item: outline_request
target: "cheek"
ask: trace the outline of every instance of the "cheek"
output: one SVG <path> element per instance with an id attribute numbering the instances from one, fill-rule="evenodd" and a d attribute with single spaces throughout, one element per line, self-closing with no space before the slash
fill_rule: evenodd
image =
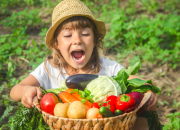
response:
<path id="1" fill-rule="evenodd" d="M 67 57 L 68 55 L 68 48 L 66 46 L 62 46 L 61 48 L 60 46 L 60 51 L 63 57 Z"/>
<path id="2" fill-rule="evenodd" d="M 89 48 L 93 48 L 95 44 L 94 41 L 95 40 L 91 38 L 89 39 L 88 40 L 88 44 L 87 45 Z"/>
<path id="3" fill-rule="evenodd" d="M 62 39 L 60 40 L 58 40 L 58 47 L 61 53 L 69 53 L 68 52 L 69 48 L 69 44 L 65 41 Z M 64 54 L 62 54 L 62 55 L 63 55 Z"/>

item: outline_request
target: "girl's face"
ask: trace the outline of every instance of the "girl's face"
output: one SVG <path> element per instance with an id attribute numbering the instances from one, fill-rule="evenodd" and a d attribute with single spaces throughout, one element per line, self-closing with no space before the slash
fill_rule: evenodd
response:
<path id="1" fill-rule="evenodd" d="M 62 28 L 60 31 L 60 32 L 57 37 L 58 45 L 57 44 L 57 49 L 59 49 L 62 55 L 68 64 L 69 66 L 67 67 L 73 67 L 74 69 L 83 70 L 83 69 L 88 62 L 92 54 L 95 43 L 94 45 L 94 36 L 93 32 L 91 28 L 78 29 Z"/>

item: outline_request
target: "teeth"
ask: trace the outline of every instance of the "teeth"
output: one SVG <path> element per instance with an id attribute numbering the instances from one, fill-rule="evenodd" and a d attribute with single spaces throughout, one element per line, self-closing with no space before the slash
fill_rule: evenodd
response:
<path id="1" fill-rule="evenodd" d="M 72 56 L 75 61 L 79 61 L 83 59 L 85 55 L 84 55 L 79 59 L 78 60 L 73 56 Z"/>

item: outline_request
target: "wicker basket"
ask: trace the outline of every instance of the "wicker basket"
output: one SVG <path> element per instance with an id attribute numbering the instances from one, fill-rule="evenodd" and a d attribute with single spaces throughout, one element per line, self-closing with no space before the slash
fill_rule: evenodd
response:
<path id="1" fill-rule="evenodd" d="M 136 112 L 147 102 L 151 95 L 150 91 L 149 93 L 148 91 L 145 95 L 138 108 L 133 111 L 129 113 L 124 113 L 123 115 L 112 117 L 107 118 L 91 119 L 74 119 L 57 117 L 52 115 L 45 112 L 40 109 L 39 101 L 36 96 L 33 100 L 33 103 L 37 109 L 41 112 L 46 123 L 50 126 L 51 130 L 132 130 L 133 127 L 137 117 Z"/>

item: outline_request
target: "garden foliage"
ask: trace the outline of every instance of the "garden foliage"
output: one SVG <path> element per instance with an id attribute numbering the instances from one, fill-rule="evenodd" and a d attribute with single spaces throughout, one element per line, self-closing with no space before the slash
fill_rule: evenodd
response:
<path id="1" fill-rule="evenodd" d="M 143 62 L 149 62 L 160 65 L 167 64 L 174 69 L 180 68 L 180 21 L 179 11 L 180 5 L 180 0 L 165 0 L 161 1 L 157 0 L 130 0 L 126 1 L 114 0 L 82 0 L 93 12 L 95 16 L 106 23 L 107 29 L 107 34 L 104 40 L 104 46 L 108 53 L 112 53 L 116 54 L 119 61 L 131 54 L 133 54 L 134 59 L 130 63 L 134 63 L 138 61 Z M 38 128 L 46 129 L 46 126 L 41 126 L 44 122 L 35 109 L 30 109 L 25 108 L 21 105 L 19 105 L 10 99 L 9 92 L 12 87 L 18 83 L 40 64 L 50 52 L 45 46 L 44 39 L 47 29 L 51 25 L 50 20 L 44 20 L 51 14 L 54 7 L 59 1 L 43 0 L 1 0 L 0 9 L 1 7 L 0 16 L 0 26 L 7 30 L 3 35 L 0 35 L 0 107 L 5 109 L 4 113 L 0 117 L 0 129 L 17 129 L 17 122 L 19 121 L 20 125 L 19 129 L 31 129 Z M 179 129 L 179 112 L 166 117 L 172 121 L 165 125 L 163 129 L 166 130 Z M 32 38 L 32 34 L 42 38 L 37 42 L 37 40 Z M 9 124 L 4 124 L 2 120 L 9 119 Z M 37 119 L 34 119 L 33 114 L 37 114 Z M 34 122 L 38 120 L 43 123 L 42 124 Z M 27 119 L 26 116 L 30 116 L 32 120 Z M 11 113 L 16 110 L 16 114 Z M 28 126 L 34 124 L 34 126 Z M 22 120 L 20 120 L 22 116 Z"/>

